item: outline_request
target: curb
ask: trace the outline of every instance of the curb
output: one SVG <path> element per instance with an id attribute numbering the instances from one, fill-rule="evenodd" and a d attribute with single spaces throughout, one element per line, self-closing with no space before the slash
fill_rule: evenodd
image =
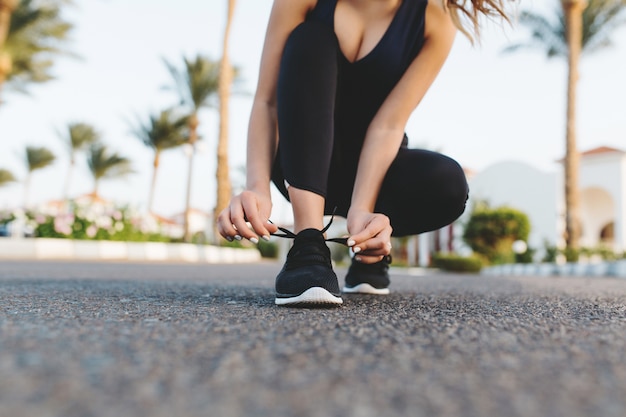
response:
<path id="1" fill-rule="evenodd" d="M 506 275 L 521 276 L 525 275 L 542 276 L 576 276 L 599 277 L 610 277 L 626 279 L 626 260 L 594 263 L 575 263 L 555 264 L 551 263 L 531 264 L 508 264 L 492 266 L 483 269 L 482 274 L 489 275 Z"/>
<path id="2" fill-rule="evenodd" d="M 74 260 L 117 260 L 140 261 L 175 261 L 205 263 L 251 263 L 261 260 L 261 255 L 257 249 L 241 249 L 213 246 L 176 243 L 146 242 L 87 241 L 64 239 L 39 238 L 25 239 L 0 238 L 0 259 Z"/>

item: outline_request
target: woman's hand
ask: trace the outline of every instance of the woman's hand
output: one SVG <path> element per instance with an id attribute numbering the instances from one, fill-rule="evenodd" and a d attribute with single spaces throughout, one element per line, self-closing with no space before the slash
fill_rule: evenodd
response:
<path id="1" fill-rule="evenodd" d="M 271 212 L 272 204 L 270 196 L 253 191 L 247 190 L 231 199 L 229 206 L 224 209 L 218 217 L 217 225 L 219 233 L 226 239 L 230 241 L 234 239 L 239 240 L 245 238 L 256 244 L 259 242 L 259 237 L 269 241 L 270 233 L 274 233 L 278 230 L 276 225 L 269 223 L 269 217 Z"/>
<path id="2" fill-rule="evenodd" d="M 374 213 L 364 210 L 356 210 L 350 209 L 347 218 L 348 231 L 351 235 L 348 239 L 348 244 L 352 249 L 355 254 L 355 259 L 360 262 L 369 264 L 381 261 L 383 257 L 390 254 L 391 248 L 390 237 L 391 239 L 392 228 L 388 217 L 382 214 Z"/>

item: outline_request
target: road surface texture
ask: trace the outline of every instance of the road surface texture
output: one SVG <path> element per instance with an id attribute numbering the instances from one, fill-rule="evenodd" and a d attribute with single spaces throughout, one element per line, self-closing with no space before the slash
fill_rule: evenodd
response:
<path id="1" fill-rule="evenodd" d="M 626 409 L 626 280 L 595 278 L 494 277 L 435 274 L 414 277 L 394 270 L 391 296 L 345 296 L 343 307 L 331 309 L 290 309 L 273 305 L 273 280 L 280 264 L 218 265 L 40 262 L 1 262 L 0 267 L 0 417 L 53 417 L 320 416 L 458 416 L 625 417 Z"/>

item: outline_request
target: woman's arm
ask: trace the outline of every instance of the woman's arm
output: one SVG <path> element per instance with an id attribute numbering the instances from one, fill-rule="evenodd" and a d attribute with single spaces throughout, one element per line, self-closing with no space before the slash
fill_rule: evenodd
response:
<path id="1" fill-rule="evenodd" d="M 426 11 L 425 41 L 421 51 L 411 64 L 403 76 L 386 99 L 369 126 L 360 157 L 348 220 L 348 227 L 358 251 L 362 251 L 361 257 L 370 255 L 374 256 L 373 261 L 388 253 L 387 245 L 391 231 L 388 222 L 380 219 L 380 215 L 373 214 L 375 204 L 385 175 L 396 155 L 402 141 L 406 124 L 412 112 L 421 101 L 442 67 L 451 49 L 456 33 L 456 28 L 440 0 L 429 2 Z"/>
<path id="2" fill-rule="evenodd" d="M 265 38 L 260 67 L 258 83 L 252 107 L 248 131 L 247 160 L 247 183 L 245 191 L 232 199 L 230 205 L 219 215 L 218 226 L 221 235 L 227 238 L 246 238 L 257 241 L 259 236 L 268 238 L 270 232 L 276 232 L 276 226 L 267 223 L 271 210 L 270 184 L 271 168 L 275 155 L 277 144 L 277 130 L 276 91 L 281 57 L 287 38 L 296 26 L 305 20 L 306 14 L 315 6 L 316 0 L 275 0 L 272 9 Z M 246 219 L 250 222 L 253 230 L 246 226 Z"/>

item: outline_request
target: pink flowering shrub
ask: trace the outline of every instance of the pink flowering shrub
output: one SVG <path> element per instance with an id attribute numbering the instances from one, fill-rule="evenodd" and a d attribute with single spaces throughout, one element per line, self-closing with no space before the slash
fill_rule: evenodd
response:
<path id="1" fill-rule="evenodd" d="M 176 240 L 160 233 L 160 225 L 154 219 L 143 217 L 129 208 L 108 207 L 100 205 L 78 205 L 72 202 L 65 210 L 56 212 L 26 212 L 20 211 L 0 213 L 0 224 L 14 221 L 19 218 L 35 237 L 123 241 L 131 241 L 144 242 L 149 241 L 168 242 Z"/>

